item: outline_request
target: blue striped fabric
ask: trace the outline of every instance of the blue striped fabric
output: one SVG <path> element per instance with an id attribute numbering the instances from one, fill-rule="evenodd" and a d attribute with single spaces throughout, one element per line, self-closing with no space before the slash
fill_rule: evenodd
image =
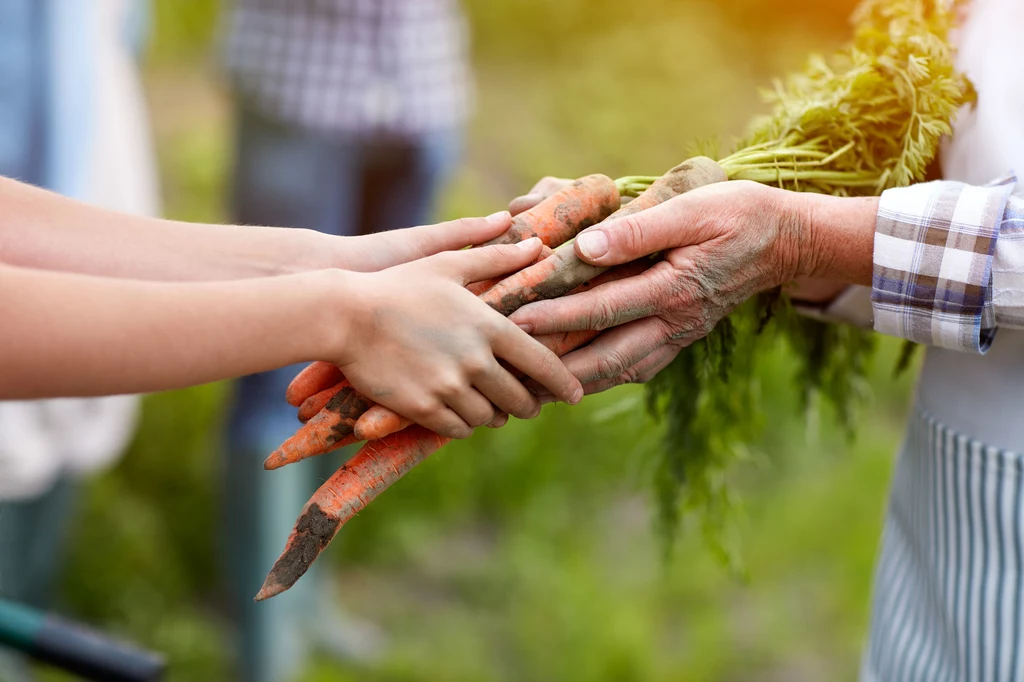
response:
<path id="1" fill-rule="evenodd" d="M 1024 455 L 994 448 L 952 431 L 918 409 L 901 452 L 894 478 L 879 563 L 876 570 L 870 638 L 861 669 L 861 682 L 1011 682 L 1024 679 L 1024 655 L 1021 650 L 1024 627 Z"/>

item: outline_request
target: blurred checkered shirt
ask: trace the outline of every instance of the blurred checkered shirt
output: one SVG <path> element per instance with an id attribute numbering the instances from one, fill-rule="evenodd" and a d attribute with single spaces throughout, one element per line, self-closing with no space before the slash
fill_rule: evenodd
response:
<path id="1" fill-rule="evenodd" d="M 458 127 L 466 120 L 471 104 L 470 69 L 467 54 L 467 28 L 458 0 L 235 0 L 226 20 L 225 53 L 226 69 L 240 98 L 259 112 L 291 125 L 332 133 L 381 132 L 402 135 L 414 135 Z"/>

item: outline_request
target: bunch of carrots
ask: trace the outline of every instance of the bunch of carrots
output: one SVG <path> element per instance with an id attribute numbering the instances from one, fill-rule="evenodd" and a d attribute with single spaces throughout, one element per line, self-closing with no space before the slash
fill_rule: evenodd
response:
<path id="1" fill-rule="evenodd" d="M 493 309 L 507 316 L 531 301 L 553 298 L 637 274 L 655 263 L 652 258 L 607 269 L 578 260 L 571 242 L 579 231 L 606 219 L 636 213 L 702 186 L 731 179 L 754 180 L 794 190 L 846 195 L 871 194 L 921 179 L 958 110 L 974 97 L 969 82 L 955 70 L 948 38 L 953 16 L 941 0 L 866 0 L 858 13 L 855 42 L 829 62 L 813 59 L 805 72 L 793 75 L 772 92 L 773 114 L 756 121 L 747 139 L 734 152 L 718 161 L 696 156 L 659 177 L 627 177 L 615 181 L 603 175 L 587 175 L 516 218 L 507 232 L 489 243 L 513 243 L 538 236 L 547 247 L 538 262 L 502 280 L 473 284 L 470 289 Z M 304 507 L 282 553 L 255 599 L 263 600 L 291 588 L 350 518 L 417 464 L 447 443 L 446 439 L 416 425 L 354 391 L 336 366 L 317 362 L 308 367 L 291 383 L 286 396 L 305 424 L 266 460 L 265 468 L 274 469 L 365 440 L 358 453 L 326 481 Z M 699 352 L 727 357 L 737 343 L 732 329 L 758 328 L 766 310 L 742 308 L 721 322 L 708 349 L 686 348 L 652 388 L 655 399 L 666 393 L 669 442 L 663 504 L 671 513 L 681 486 L 709 489 L 715 459 L 691 451 L 711 449 L 711 438 L 700 437 L 699 419 L 716 428 L 720 448 L 732 447 L 734 415 L 715 396 L 753 391 L 749 385 L 728 387 L 702 370 Z M 813 352 L 806 354 L 806 383 L 821 387 L 843 410 L 850 386 L 871 347 L 854 331 L 840 337 L 809 332 L 803 323 L 787 327 L 792 343 L 813 343 Z M 545 335 L 538 339 L 559 356 L 591 343 L 598 331 Z M 743 351 L 753 356 L 756 350 L 748 344 Z M 621 197 L 636 197 L 623 206 Z M 746 315 L 756 324 L 743 324 Z"/>
<path id="2" fill-rule="evenodd" d="M 290 588 L 336 535 L 342 525 L 398 479 L 450 440 L 412 423 L 356 392 L 335 365 L 318 361 L 305 368 L 290 384 L 285 399 L 299 409 L 298 416 L 305 424 L 264 461 L 269 471 L 361 441 L 367 441 L 358 453 L 325 482 L 304 507 L 282 555 L 275 564 L 256 599 L 269 598 Z M 538 236 L 547 248 L 538 262 L 500 281 L 475 283 L 469 287 L 493 309 L 507 316 L 529 302 L 557 297 L 637 274 L 651 265 L 654 261 L 636 262 L 608 269 L 588 264 L 576 257 L 572 242 L 577 233 L 608 218 L 629 215 L 701 186 L 727 180 L 726 172 L 710 158 L 697 157 L 679 165 L 654 182 L 636 198 L 623 205 L 621 197 L 634 185 L 629 178 L 618 182 L 598 173 L 581 178 L 531 209 L 515 217 L 508 231 L 488 244 L 509 244 Z M 586 331 L 539 336 L 541 342 L 560 357 L 591 342 L 600 332 Z"/>

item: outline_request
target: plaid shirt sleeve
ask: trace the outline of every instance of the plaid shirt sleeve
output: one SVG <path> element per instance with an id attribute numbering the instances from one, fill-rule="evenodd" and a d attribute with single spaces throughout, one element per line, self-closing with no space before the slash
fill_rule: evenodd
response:
<path id="1" fill-rule="evenodd" d="M 1015 193 L 1008 200 L 996 245 L 993 263 L 993 302 L 995 318 L 997 327 L 1024 329 L 1024 198 Z"/>
<path id="2" fill-rule="evenodd" d="M 1011 177 L 983 187 L 948 181 L 931 182 L 886 191 L 881 197 L 876 225 L 872 301 L 875 329 L 879 332 L 908 339 L 914 342 L 968 352 L 985 353 L 991 345 L 998 322 L 995 300 L 994 265 L 999 237 L 1010 194 L 1017 180 Z M 1023 227 L 1016 258 L 1019 281 L 1024 282 L 1024 231 Z M 1016 313 L 1024 323 L 1024 288 L 1018 287 Z"/>

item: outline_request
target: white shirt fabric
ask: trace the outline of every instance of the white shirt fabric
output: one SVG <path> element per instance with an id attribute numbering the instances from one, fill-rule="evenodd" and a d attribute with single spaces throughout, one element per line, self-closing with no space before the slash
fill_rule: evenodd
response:
<path id="1" fill-rule="evenodd" d="M 92 128 L 81 132 L 94 138 L 90 151 L 88 180 L 83 195 L 75 198 L 116 210 L 147 215 L 159 214 L 158 186 L 144 97 L 133 57 L 124 39 L 125 20 L 130 9 L 128 0 L 94 0 L 87 24 L 79 29 L 94 32 L 92 59 L 96 69 L 95 92 L 89 103 L 95 109 L 82 119 L 90 122 Z M 110 465 L 122 455 L 134 432 L 139 408 L 138 396 L 117 396 L 104 398 L 0 402 L 0 500 L 32 499 L 47 491 L 62 473 L 81 475 Z"/>

